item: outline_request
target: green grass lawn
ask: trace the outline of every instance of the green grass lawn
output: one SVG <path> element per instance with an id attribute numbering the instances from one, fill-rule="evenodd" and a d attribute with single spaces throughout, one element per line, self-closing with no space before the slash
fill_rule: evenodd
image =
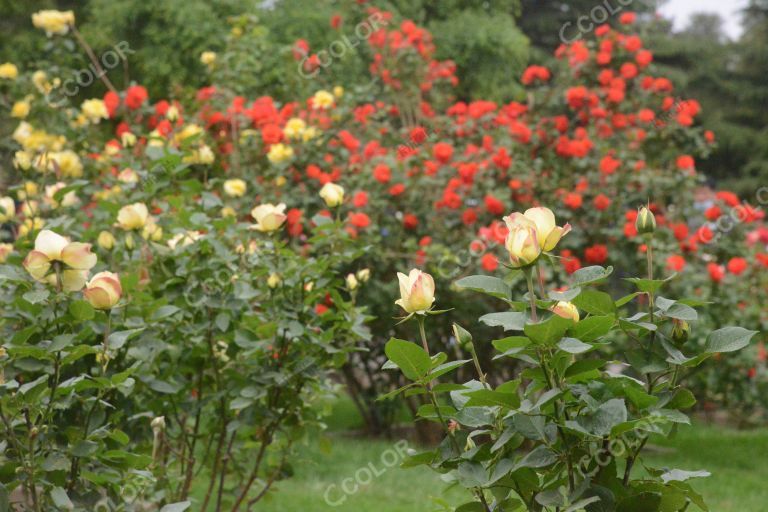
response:
<path id="1" fill-rule="evenodd" d="M 393 442 L 352 438 L 340 431 L 330 432 L 331 446 L 326 450 L 320 448 L 320 443 L 313 443 L 301 450 L 300 458 L 294 462 L 295 477 L 280 483 L 270 501 L 262 502 L 256 510 L 267 512 L 301 511 L 316 512 L 424 512 L 436 509 L 434 499 L 443 499 L 455 505 L 463 502 L 464 493 L 458 489 L 448 489 L 437 475 L 424 468 L 403 469 L 386 466 L 395 450 Z M 713 512 L 756 512 L 768 509 L 768 429 L 741 431 L 702 425 L 681 429 L 674 439 L 656 439 L 650 445 L 651 449 L 645 460 L 653 466 L 693 470 L 706 469 L 712 473 L 711 477 L 693 482 L 697 490 L 703 494 Z M 325 494 L 332 503 L 343 499 L 340 487 L 345 479 L 353 479 L 359 471 L 359 481 L 372 481 L 358 487 L 357 492 L 347 495 L 342 503 L 333 506 L 326 503 Z M 332 428 L 353 426 L 348 406 L 343 402 L 330 423 Z M 374 471 L 381 475 L 369 478 Z"/>

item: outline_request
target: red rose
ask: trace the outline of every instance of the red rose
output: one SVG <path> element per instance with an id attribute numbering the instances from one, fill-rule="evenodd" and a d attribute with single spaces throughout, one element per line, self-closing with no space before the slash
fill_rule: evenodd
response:
<path id="1" fill-rule="evenodd" d="M 126 90 L 125 103 L 128 108 L 132 110 L 140 108 L 144 102 L 148 99 L 148 94 L 147 89 L 139 85 L 135 85 L 130 87 Z"/>

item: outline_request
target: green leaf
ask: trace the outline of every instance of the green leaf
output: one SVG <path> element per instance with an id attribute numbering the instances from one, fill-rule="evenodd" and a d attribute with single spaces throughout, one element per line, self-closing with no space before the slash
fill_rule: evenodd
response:
<path id="1" fill-rule="evenodd" d="M 663 285 L 675 277 L 677 276 L 674 274 L 662 280 L 654 280 L 638 278 L 625 278 L 624 280 L 632 283 L 636 286 L 639 291 L 647 293 L 654 293 L 660 289 Z"/>
<path id="2" fill-rule="evenodd" d="M 159 308 L 153 313 L 151 318 L 154 322 L 168 317 L 182 310 L 176 306 L 172 305 L 166 305 Z"/>
<path id="3" fill-rule="evenodd" d="M 688 471 L 677 469 L 673 469 L 661 475 L 661 478 L 664 483 L 667 483 L 671 481 L 678 481 L 682 482 L 692 478 L 703 478 L 711 476 L 709 472 L 704 470 L 694 471 Z"/>
<path id="4" fill-rule="evenodd" d="M 748 345 L 750 340 L 759 331 L 753 331 L 745 329 L 741 327 L 732 326 L 713 331 L 707 338 L 705 348 L 706 352 L 717 353 L 731 352 L 742 349 Z"/>
<path id="5" fill-rule="evenodd" d="M 470 399 L 466 405 L 467 407 L 478 406 L 497 406 L 509 409 L 516 409 L 520 404 L 520 397 L 515 393 L 507 393 L 484 389 L 465 393 Z"/>
<path id="6" fill-rule="evenodd" d="M 431 366 L 431 360 L 427 353 L 417 344 L 408 341 L 392 338 L 387 343 L 385 347 L 385 352 L 388 358 L 398 366 L 406 377 L 412 380 L 419 380 L 425 377 L 429 373 Z"/>
<path id="7" fill-rule="evenodd" d="M 479 320 L 489 326 L 493 327 L 498 326 L 502 326 L 505 331 L 514 330 L 520 331 L 524 330 L 525 324 L 527 318 L 525 313 L 519 312 L 500 312 L 483 315 Z"/>
<path id="8" fill-rule="evenodd" d="M 566 369 L 565 376 L 566 379 L 573 379 L 574 377 L 583 375 L 583 374 L 591 372 L 600 368 L 607 362 L 600 359 L 583 359 L 575 362 Z"/>
<path id="9" fill-rule="evenodd" d="M 483 275 L 474 275 L 460 279 L 454 283 L 459 288 L 471 290 L 487 294 L 502 299 L 508 299 L 511 294 L 511 287 L 500 278 Z"/>
<path id="10" fill-rule="evenodd" d="M 581 320 L 570 328 L 570 334 L 574 337 L 585 342 L 592 342 L 607 334 L 613 328 L 615 321 L 615 317 L 611 315 L 605 316 L 591 316 Z"/>
<path id="11" fill-rule="evenodd" d="M 559 349 L 572 354 L 579 354 L 587 352 L 595 348 L 591 345 L 574 338 L 563 338 L 557 345 Z"/>
<path id="12" fill-rule="evenodd" d="M 572 275 L 572 287 L 597 283 L 603 280 L 612 274 L 613 270 L 611 266 L 604 268 L 600 266 L 591 266 L 587 267 L 584 267 L 576 271 Z"/>
<path id="13" fill-rule="evenodd" d="M 574 323 L 572 320 L 564 318 L 556 314 L 551 316 L 547 319 L 541 322 L 535 323 L 525 323 L 524 332 L 535 344 L 548 345 L 553 345 L 562 339 L 565 333 Z"/>
<path id="14" fill-rule="evenodd" d="M 69 311 L 72 316 L 77 320 L 81 321 L 85 321 L 93 319 L 95 315 L 94 308 L 87 301 L 81 300 L 76 300 L 71 303 L 69 307 Z"/>
<path id="15" fill-rule="evenodd" d="M 470 361 L 472 361 L 469 359 L 465 360 L 459 360 L 445 363 L 440 365 L 436 367 L 430 372 L 428 376 L 430 380 L 433 380 L 456 369 Z"/>
<path id="16" fill-rule="evenodd" d="M 691 391 L 685 388 L 681 388 L 676 391 L 674 397 L 664 406 L 672 409 L 688 409 L 692 407 L 697 401 L 695 397 Z"/>
<path id="17" fill-rule="evenodd" d="M 34 290 L 24 293 L 22 296 L 26 301 L 32 304 L 37 304 L 45 301 L 49 297 L 50 293 L 48 290 L 43 289 L 41 290 Z"/>
<path id="18" fill-rule="evenodd" d="M 114 332 L 110 334 L 107 340 L 108 347 L 113 350 L 117 350 L 123 347 L 124 345 L 130 338 L 144 330 L 144 328 L 139 328 L 135 329 Z"/>
<path id="19" fill-rule="evenodd" d="M 623 399 L 612 399 L 600 405 L 593 414 L 580 416 L 577 421 L 580 425 L 593 434 L 601 437 L 610 434 L 613 427 L 627 421 L 628 415 L 627 409 Z"/>
<path id="20" fill-rule="evenodd" d="M 591 289 L 587 289 L 573 300 L 573 304 L 579 308 L 593 315 L 611 315 L 615 313 L 616 307 L 612 297 L 607 293 Z"/>
<path id="21" fill-rule="evenodd" d="M 55 487 L 50 491 L 51 498 L 55 506 L 61 509 L 69 510 L 73 510 L 74 506 L 64 489 L 60 487 Z"/>
<path id="22" fill-rule="evenodd" d="M 160 509 L 160 512 L 182 512 L 188 509 L 191 505 L 191 501 L 184 501 L 166 505 Z"/>

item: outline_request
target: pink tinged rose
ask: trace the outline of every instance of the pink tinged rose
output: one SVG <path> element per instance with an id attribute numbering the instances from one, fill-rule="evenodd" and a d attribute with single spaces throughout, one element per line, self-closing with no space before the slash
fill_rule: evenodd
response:
<path id="1" fill-rule="evenodd" d="M 51 267 L 51 261 L 46 254 L 36 250 L 33 250 L 28 254 L 23 263 L 24 267 L 31 276 L 36 280 L 41 280 L 47 274 Z"/>
<path id="2" fill-rule="evenodd" d="M 271 204 L 263 204 L 256 207 L 252 210 L 251 214 L 256 223 L 252 228 L 259 231 L 266 232 L 271 232 L 280 229 L 287 217 L 284 213 L 286 206 L 283 202 L 275 206 Z"/>
<path id="3" fill-rule="evenodd" d="M 96 274 L 87 284 L 84 293 L 85 298 L 94 308 L 106 310 L 114 307 L 119 301 L 122 295 L 122 290 L 118 275 L 107 271 Z"/>
<path id="4" fill-rule="evenodd" d="M 97 256 L 91 252 L 91 244 L 73 242 L 66 246 L 61 253 L 61 259 L 65 264 L 73 269 L 82 270 L 89 270 L 95 266 L 97 261 Z"/>

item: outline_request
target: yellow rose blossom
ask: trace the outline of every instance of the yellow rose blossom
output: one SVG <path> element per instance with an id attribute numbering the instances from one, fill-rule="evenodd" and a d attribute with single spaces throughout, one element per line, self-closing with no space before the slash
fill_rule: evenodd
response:
<path id="1" fill-rule="evenodd" d="M 172 238 L 168 240 L 167 244 L 170 249 L 174 249 L 179 246 L 184 247 L 190 245 L 200 239 L 203 235 L 198 231 L 187 231 L 185 232 L 176 234 Z"/>
<path id="2" fill-rule="evenodd" d="M 287 183 L 287 179 L 283 176 L 281 175 L 275 178 L 275 185 L 278 187 L 282 187 Z"/>
<path id="3" fill-rule="evenodd" d="M 135 135 L 131 132 L 126 132 L 122 133 L 121 138 L 121 142 L 124 147 L 131 147 L 136 144 L 137 139 L 136 135 Z"/>
<path id="4" fill-rule="evenodd" d="M 37 236 L 34 249 L 28 254 L 23 263 L 24 267 L 35 280 L 47 282 L 57 286 L 60 278 L 62 287 L 66 291 L 79 291 L 85 284 L 89 270 L 95 266 L 97 259 L 96 255 L 92 253 L 90 244 L 71 242 L 66 238 L 50 230 L 43 230 Z M 57 262 L 61 265 L 58 272 L 49 272 Z"/>
<path id="5" fill-rule="evenodd" d="M 199 125 L 195 124 L 187 124 L 175 135 L 174 139 L 177 143 L 185 140 L 192 137 L 197 136 L 201 134 L 203 130 Z"/>
<path id="6" fill-rule="evenodd" d="M 20 150 L 15 152 L 13 160 L 13 164 L 16 169 L 24 170 L 29 170 L 32 164 L 32 157 L 28 151 Z"/>
<path id="7" fill-rule="evenodd" d="M 504 218 L 509 232 L 506 238 L 505 245 L 510 255 L 510 261 L 514 267 L 522 267 L 532 264 L 543 251 L 550 251 L 556 246 L 560 239 L 571 230 L 569 223 L 562 227 L 556 226 L 554 214 L 547 208 L 537 207 L 529 209 L 523 214 L 516 212 Z"/>
<path id="8" fill-rule="evenodd" d="M 325 90 L 320 90 L 315 93 L 312 99 L 312 104 L 313 108 L 318 109 L 327 109 L 331 108 L 334 104 L 334 98 L 333 94 Z"/>
<path id="9" fill-rule="evenodd" d="M 25 200 L 22 204 L 22 209 L 21 207 L 22 214 L 26 217 L 32 217 L 36 216 L 40 214 L 40 209 L 38 201 L 34 200 Z"/>
<path id="10" fill-rule="evenodd" d="M 42 70 L 36 70 L 32 75 L 32 79 L 33 85 L 37 88 L 40 93 L 45 94 L 49 92 L 51 88 L 51 85 L 48 81 L 46 72 Z"/>
<path id="11" fill-rule="evenodd" d="M 80 178 L 83 174 L 83 165 L 78 154 L 71 150 L 65 150 L 63 151 L 48 153 L 48 160 L 49 170 L 59 172 L 61 176 L 71 178 Z"/>
<path id="12" fill-rule="evenodd" d="M 225 194 L 231 197 L 242 197 L 246 193 L 247 189 L 247 185 L 245 181 L 241 179 L 231 179 L 225 181 L 223 187 Z"/>
<path id="13" fill-rule="evenodd" d="M 6 62 L 0 65 L 0 79 L 15 80 L 18 75 L 18 69 L 15 64 Z"/>
<path id="14" fill-rule="evenodd" d="M 200 56 L 200 62 L 205 65 L 210 67 L 215 63 L 217 56 L 216 52 L 210 51 L 203 51 Z"/>
<path id="15" fill-rule="evenodd" d="M 275 273 L 271 273 L 267 280 L 267 284 L 270 289 L 274 289 L 278 287 L 282 281 L 281 277 L 277 274 Z"/>
<path id="16" fill-rule="evenodd" d="M 306 122 L 300 118 L 292 118 L 287 121 L 283 131 L 284 134 L 287 138 L 292 139 L 300 138 L 306 128 Z"/>
<path id="17" fill-rule="evenodd" d="M 163 231 L 161 227 L 157 225 L 151 217 L 150 217 L 142 230 L 142 237 L 146 240 L 151 240 L 157 242 L 161 241 L 163 237 Z"/>
<path id="18" fill-rule="evenodd" d="M 254 208 L 251 212 L 252 217 L 256 220 L 256 224 L 251 228 L 263 232 L 272 232 L 280 229 L 286 219 L 285 211 L 286 205 L 282 203 L 275 205 L 267 203 L 268 204 L 262 204 Z"/>
<path id="19" fill-rule="evenodd" d="M 345 280 L 346 284 L 348 290 L 353 291 L 357 289 L 359 285 L 359 283 L 355 274 L 351 273 L 346 276 Z"/>
<path id="20" fill-rule="evenodd" d="M 55 34 L 60 35 L 64 35 L 68 33 L 70 26 L 75 25 L 75 17 L 73 11 L 42 10 L 32 14 L 32 23 L 37 28 L 45 30 L 46 34 L 50 36 Z"/>
<path id="21" fill-rule="evenodd" d="M 398 272 L 397 275 L 399 283 L 401 298 L 394 302 L 400 306 L 408 313 L 412 313 L 423 314 L 431 308 L 435 299 L 434 295 L 435 289 L 434 281 L 431 275 L 418 269 L 412 269 L 408 275 Z"/>
<path id="22" fill-rule="evenodd" d="M 139 181 L 139 177 L 137 173 L 132 169 L 130 168 L 126 168 L 119 172 L 117 177 L 120 182 L 125 183 L 136 183 Z"/>
<path id="23" fill-rule="evenodd" d="M 68 207 L 75 205 L 80 201 L 74 191 L 67 191 L 62 197 L 56 198 L 56 194 L 61 190 L 65 188 L 66 184 L 62 182 L 59 182 L 45 187 L 45 201 L 54 209 L 61 206 Z"/>
<path id="24" fill-rule="evenodd" d="M 129 230 L 140 229 L 146 225 L 149 218 L 149 214 L 147 206 L 142 203 L 135 203 L 123 207 L 119 210 L 117 220 L 117 225 L 121 228 L 127 231 Z"/>
<path id="25" fill-rule="evenodd" d="M 88 99 L 83 102 L 81 106 L 81 111 L 87 120 L 94 124 L 98 123 L 103 119 L 108 119 L 109 115 L 104 101 L 100 99 Z"/>
<path id="26" fill-rule="evenodd" d="M 236 211 L 231 207 L 227 206 L 222 208 L 220 213 L 222 217 L 234 217 L 237 215 Z"/>
<path id="27" fill-rule="evenodd" d="M 302 134 L 302 139 L 305 143 L 317 137 L 321 132 L 316 127 L 312 126 L 311 126 L 304 130 Z"/>
<path id="28" fill-rule="evenodd" d="M 277 143 L 272 145 L 269 150 L 267 157 L 271 163 L 281 163 L 291 159 L 294 154 L 293 148 L 285 144 L 281 143 Z"/>
<path id="29" fill-rule="evenodd" d="M 11 110 L 11 117 L 22 119 L 27 117 L 30 111 L 30 103 L 25 100 L 15 102 Z"/>
<path id="30" fill-rule="evenodd" d="M 344 195 L 344 188 L 334 183 L 328 182 L 322 188 L 319 193 L 320 197 L 324 200 L 327 206 L 331 208 L 338 206 L 343 203 Z"/>

